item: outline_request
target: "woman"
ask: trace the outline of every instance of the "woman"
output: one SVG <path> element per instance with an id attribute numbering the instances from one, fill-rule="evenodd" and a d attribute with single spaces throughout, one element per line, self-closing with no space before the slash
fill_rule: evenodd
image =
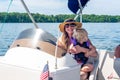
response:
<path id="1" fill-rule="evenodd" d="M 73 19 L 66 19 L 64 22 L 59 25 L 59 28 L 62 33 L 61 37 L 58 39 L 58 46 L 65 50 L 69 52 L 69 50 L 68 49 L 71 43 L 71 38 L 73 34 L 73 30 L 76 28 L 81 28 L 82 27 L 82 23 L 78 22 L 77 22 Z M 92 49 L 87 49 L 79 46 L 79 45 L 74 46 L 70 51 L 70 53 L 76 54 L 82 52 L 86 53 L 86 57 L 93 56 L 91 57 L 96 57 L 97 55 L 96 49 L 92 44 L 90 40 L 89 41 L 92 47 L 90 48 Z"/>
<path id="2" fill-rule="evenodd" d="M 89 41 L 91 46 L 90 49 L 87 49 L 83 47 L 81 47 L 78 45 L 73 46 L 69 51 L 69 48 L 71 44 L 71 40 L 73 33 L 74 29 L 77 28 L 81 28 L 82 27 L 82 23 L 78 22 L 77 22 L 73 19 L 66 19 L 64 22 L 59 25 L 59 28 L 62 33 L 62 34 L 58 41 L 58 46 L 67 51 L 68 53 L 77 54 L 82 52 L 85 53 L 86 58 L 87 57 L 91 57 L 89 56 L 93 57 L 97 57 L 97 55 L 96 48 L 92 45 L 90 40 L 88 38 L 88 42 Z M 81 76 L 83 79 L 83 80 L 86 79 L 87 75 L 86 77 L 86 74 L 82 73 Z"/>

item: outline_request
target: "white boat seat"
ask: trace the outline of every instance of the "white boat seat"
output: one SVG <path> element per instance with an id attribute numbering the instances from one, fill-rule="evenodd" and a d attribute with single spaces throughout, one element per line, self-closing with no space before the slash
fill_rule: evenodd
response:
<path id="1" fill-rule="evenodd" d="M 10 47 L 10 48 L 17 47 L 25 47 L 32 48 L 44 51 L 54 56 L 55 56 L 55 50 L 56 46 L 48 42 L 40 41 L 38 41 L 35 45 L 31 44 L 33 43 L 33 40 L 31 39 L 21 39 L 14 41 L 14 42 Z M 58 47 L 57 48 L 57 57 L 61 57 L 65 55 L 66 53 L 66 51 Z"/>
<path id="2" fill-rule="evenodd" d="M 48 32 L 44 31 L 41 29 L 35 29 L 29 28 L 31 29 L 27 29 L 21 32 L 17 38 L 10 47 L 10 48 L 17 47 L 25 47 L 32 48 L 44 51 L 54 56 L 55 56 L 56 45 L 56 41 L 57 41 L 56 37 L 55 37 L 51 34 Z M 66 53 L 66 51 L 58 47 L 57 50 L 57 57 L 61 57 L 65 55 Z"/>
<path id="3" fill-rule="evenodd" d="M 43 51 L 31 48 L 23 47 L 15 47 L 10 49 L 9 49 L 3 59 L 0 60 L 0 74 L 1 72 L 0 79 L 3 80 L 40 80 L 40 74 L 41 74 L 46 63 L 48 62 L 49 66 L 50 74 L 51 77 L 53 77 L 53 80 L 80 80 L 80 73 L 79 71 L 81 66 L 72 58 L 70 54 L 66 54 L 66 55 L 60 58 L 57 58 L 57 68 L 55 68 L 55 56 L 53 56 Z"/>

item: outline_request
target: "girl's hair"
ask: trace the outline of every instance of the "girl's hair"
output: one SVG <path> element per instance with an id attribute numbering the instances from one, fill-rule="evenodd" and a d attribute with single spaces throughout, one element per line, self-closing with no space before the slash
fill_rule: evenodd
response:
<path id="1" fill-rule="evenodd" d="M 88 37 L 88 35 L 87 31 L 83 28 L 75 28 L 73 32 L 73 33 L 72 37 L 76 39 L 78 40 L 76 41 L 81 41 L 85 36 Z"/>

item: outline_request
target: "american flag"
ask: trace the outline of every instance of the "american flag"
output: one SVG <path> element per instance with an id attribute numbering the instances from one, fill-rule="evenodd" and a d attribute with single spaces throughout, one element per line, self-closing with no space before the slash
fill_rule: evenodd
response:
<path id="1" fill-rule="evenodd" d="M 44 67 L 40 77 L 40 80 L 48 80 L 49 78 L 49 68 L 48 61 L 47 63 Z"/>

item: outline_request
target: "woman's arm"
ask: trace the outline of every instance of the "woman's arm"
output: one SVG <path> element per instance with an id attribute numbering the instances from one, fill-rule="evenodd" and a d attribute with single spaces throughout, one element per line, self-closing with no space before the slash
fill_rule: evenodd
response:
<path id="1" fill-rule="evenodd" d="M 88 40 L 90 44 L 89 45 L 89 49 L 87 53 L 85 54 L 86 56 L 97 57 L 98 55 L 97 50 L 96 52 L 96 48 L 91 42 L 89 38 Z"/>
<path id="2" fill-rule="evenodd" d="M 86 57 L 92 56 L 93 57 L 97 57 L 98 56 L 95 46 L 94 47 L 89 39 L 89 44 L 90 42 L 89 47 L 89 49 L 82 47 L 81 47 L 78 45 L 74 46 L 72 50 L 72 53 L 76 54 L 82 52 L 84 52 Z"/>
<path id="3" fill-rule="evenodd" d="M 92 57 L 97 57 L 98 55 L 97 51 L 96 50 L 95 46 L 91 45 L 90 44 L 88 52 L 85 53 L 86 58 L 87 57 L 91 56 Z"/>

